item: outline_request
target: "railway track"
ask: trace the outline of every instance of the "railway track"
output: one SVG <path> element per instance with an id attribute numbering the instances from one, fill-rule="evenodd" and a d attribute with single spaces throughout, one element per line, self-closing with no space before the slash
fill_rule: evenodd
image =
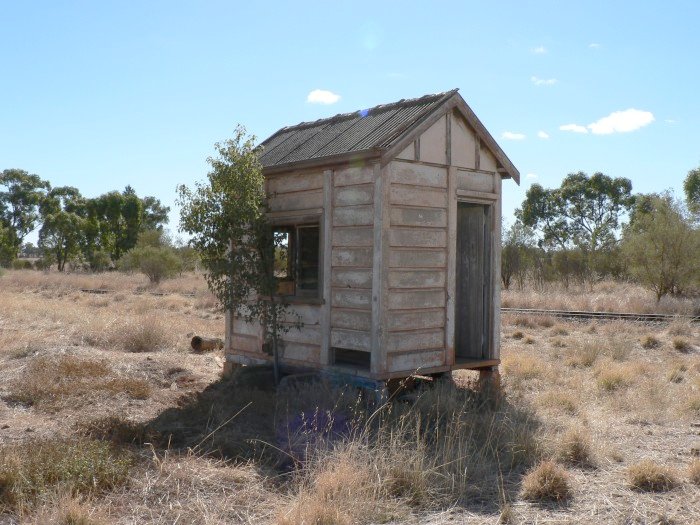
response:
<path id="1" fill-rule="evenodd" d="M 505 314 L 513 314 L 543 316 L 547 316 L 571 319 L 590 320 L 596 319 L 603 320 L 622 320 L 647 323 L 656 322 L 670 322 L 676 320 L 686 320 L 695 323 L 700 322 L 700 316 L 685 316 L 681 315 L 653 313 L 654 314 L 610 312 L 580 311 L 553 310 L 539 309 L 515 308 L 501 308 L 501 312 Z M 114 290 L 104 289 L 81 289 L 80 292 L 95 294 L 105 294 L 114 293 Z M 173 294 L 160 292 L 133 292 L 140 295 L 145 293 L 156 296 L 174 295 Z M 194 293 L 181 293 L 177 295 L 189 297 L 195 297 Z"/>
<path id="2" fill-rule="evenodd" d="M 652 314 L 612 312 L 574 311 L 537 309 L 515 308 L 501 308 L 501 313 L 542 316 L 548 316 L 571 319 L 591 320 L 595 319 L 606 320 L 624 320 L 628 321 L 649 323 L 654 322 L 670 322 L 676 320 L 686 320 L 695 323 L 700 322 L 700 316 L 687 316 L 671 314 L 660 314 L 656 313 Z"/>

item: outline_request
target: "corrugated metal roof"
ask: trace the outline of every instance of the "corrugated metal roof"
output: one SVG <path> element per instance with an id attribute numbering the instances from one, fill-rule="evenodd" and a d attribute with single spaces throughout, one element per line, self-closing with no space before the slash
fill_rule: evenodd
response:
<path id="1" fill-rule="evenodd" d="M 263 167 L 269 167 L 378 148 L 388 148 L 409 128 L 423 119 L 445 100 L 458 91 L 453 90 L 448 92 L 425 96 L 415 99 L 402 100 L 394 103 L 381 105 L 352 113 L 340 114 L 330 118 L 283 128 L 261 143 L 264 149 L 260 159 Z"/>

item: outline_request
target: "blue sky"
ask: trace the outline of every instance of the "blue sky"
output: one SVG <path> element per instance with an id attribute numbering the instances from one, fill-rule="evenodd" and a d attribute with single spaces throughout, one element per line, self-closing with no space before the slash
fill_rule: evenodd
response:
<path id="1" fill-rule="evenodd" d="M 557 187 L 567 173 L 581 170 L 631 178 L 635 193 L 674 189 L 679 196 L 686 172 L 700 165 L 699 36 L 700 3 L 691 1 L 625 1 L 431 2 L 383 1 L 258 3 L 226 1 L 169 2 L 9 2 L 0 2 L 0 169 L 21 168 L 49 179 L 54 186 L 73 185 L 90 197 L 131 184 L 140 195 L 154 195 L 173 206 L 176 185 L 204 179 L 214 142 L 230 137 L 237 122 L 262 139 L 283 126 L 456 87 L 522 173 L 522 184 L 504 183 L 504 218 L 509 222 L 531 182 Z M 324 90 L 340 97 L 332 105 L 308 102 L 310 92 Z M 177 229 L 177 214 L 173 211 L 170 228 Z"/>

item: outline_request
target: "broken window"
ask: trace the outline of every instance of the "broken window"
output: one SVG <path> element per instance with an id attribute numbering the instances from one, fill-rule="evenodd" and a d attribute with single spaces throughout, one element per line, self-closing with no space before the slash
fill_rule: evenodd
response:
<path id="1" fill-rule="evenodd" d="M 318 297 L 319 290 L 320 229 L 318 224 L 300 224 L 298 225 L 283 225 L 274 227 L 275 251 L 275 275 L 278 280 L 278 291 L 279 295 L 292 296 Z"/>

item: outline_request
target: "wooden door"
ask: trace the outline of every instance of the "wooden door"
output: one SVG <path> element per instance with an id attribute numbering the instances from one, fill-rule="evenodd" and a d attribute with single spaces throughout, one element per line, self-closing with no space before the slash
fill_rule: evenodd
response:
<path id="1" fill-rule="evenodd" d="M 492 236 L 491 221 L 492 207 L 488 205 L 465 203 L 459 202 L 458 207 L 457 222 L 455 322 L 455 360 L 477 360 L 489 358 L 492 310 L 491 284 L 492 266 L 492 256 L 491 252 Z"/>

